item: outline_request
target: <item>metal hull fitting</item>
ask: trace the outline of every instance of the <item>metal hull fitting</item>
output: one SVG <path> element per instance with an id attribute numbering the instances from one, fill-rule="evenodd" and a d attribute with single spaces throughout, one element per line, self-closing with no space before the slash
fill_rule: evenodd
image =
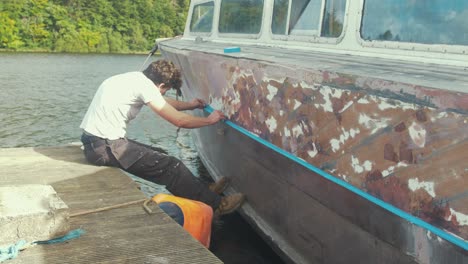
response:
<path id="1" fill-rule="evenodd" d="M 211 43 L 195 44 L 191 41 L 175 40 L 161 43 L 162 54 L 182 67 L 185 84 L 183 92 L 188 99 L 195 97 L 205 98 L 216 109 L 222 110 L 230 120 L 264 141 L 288 153 L 297 160 L 287 157 L 223 124 L 197 130 L 194 137 L 202 159 L 213 177 L 232 176 L 234 189 L 247 195 L 248 203 L 242 211 L 292 263 L 467 263 L 466 240 L 468 236 L 468 199 L 466 193 L 468 178 L 466 168 L 468 137 L 468 94 L 463 72 L 453 68 L 434 69 L 427 65 L 351 57 L 307 54 L 255 47 L 243 47 L 241 54 L 223 55 L 221 44 Z M 301 161 L 339 179 L 338 184 L 303 166 Z"/>

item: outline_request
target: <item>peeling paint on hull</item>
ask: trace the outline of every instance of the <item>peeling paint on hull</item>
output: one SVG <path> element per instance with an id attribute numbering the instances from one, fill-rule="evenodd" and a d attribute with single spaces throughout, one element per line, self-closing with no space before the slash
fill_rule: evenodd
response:
<path id="1" fill-rule="evenodd" d="M 468 94 L 446 91 L 380 79 L 329 71 L 310 70 L 289 65 L 274 64 L 196 52 L 178 53 L 168 49 L 164 55 L 176 62 L 183 68 L 186 83 L 184 93 L 209 100 L 213 108 L 222 110 L 233 122 L 282 149 L 386 202 L 391 204 L 437 227 L 460 237 L 466 241 L 468 237 L 468 226 L 465 221 L 468 214 L 468 196 L 466 192 L 468 184 L 467 152 L 468 144 Z M 283 175 L 272 172 L 269 180 L 253 175 L 246 175 L 250 184 L 272 184 L 274 178 L 320 201 L 316 187 L 306 187 L 315 180 L 313 174 L 291 169 Z M 252 207 L 270 225 L 289 235 L 284 235 L 286 240 L 300 248 L 299 241 L 313 238 L 296 238 L 286 230 L 290 228 L 285 217 L 262 211 L 262 206 L 271 209 L 275 206 L 264 206 L 262 197 L 257 197 L 240 177 L 235 189 L 246 193 Z M 373 219 L 361 220 L 362 216 L 357 215 L 340 205 L 335 211 L 370 233 Z M 244 151 L 233 149 L 215 150 L 207 145 L 212 143 L 202 139 L 208 131 L 203 129 L 200 133 L 200 151 L 233 151 L 237 157 Z M 409 237 L 406 242 L 393 246 L 411 252 L 409 245 L 425 238 L 416 236 L 417 230 L 403 232 Z M 234 173 L 221 160 L 212 163 L 213 171 L 225 175 Z M 339 201 L 344 201 L 346 193 L 338 191 L 326 194 Z M 432 254 L 438 250 L 432 242 L 424 241 Z M 246 170 L 245 174 L 268 170 L 264 164 L 261 169 Z M 249 163 L 256 159 L 271 158 L 269 153 L 244 162 Z M 270 165 L 274 172 L 280 164 L 291 167 L 283 162 Z M 320 204 L 329 204 L 328 208 L 333 208 L 333 201 L 325 201 Z M 425 256 L 416 256 L 416 261 L 423 263 Z M 307 249 L 298 252 L 308 256 Z M 216 159 L 207 154 L 207 159 Z M 258 164 L 269 163 L 262 160 Z M 350 203 L 349 208 L 357 206 Z M 321 258 L 317 252 L 314 257 Z M 288 197 L 295 196 L 288 192 Z"/>

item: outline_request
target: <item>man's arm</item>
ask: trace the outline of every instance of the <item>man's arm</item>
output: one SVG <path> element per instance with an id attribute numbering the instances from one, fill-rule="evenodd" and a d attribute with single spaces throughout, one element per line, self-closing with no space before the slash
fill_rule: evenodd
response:
<path id="1" fill-rule="evenodd" d="M 183 101 L 178 101 L 174 99 L 168 97 L 164 97 L 164 98 L 166 101 L 168 103 L 177 110 L 182 111 L 186 110 L 190 110 L 197 109 L 197 108 L 202 109 L 204 108 L 206 104 L 203 100 L 199 99 L 193 99 L 193 100 L 189 102 Z"/>
<path id="2" fill-rule="evenodd" d="M 165 101 L 161 98 L 161 100 L 153 101 L 147 103 L 148 106 L 156 113 L 162 117 L 169 122 L 178 127 L 185 128 L 197 128 L 214 124 L 221 120 L 225 118 L 224 114 L 218 110 L 214 111 L 207 117 L 199 117 L 190 115 L 183 112 L 179 111 L 169 103 Z"/>

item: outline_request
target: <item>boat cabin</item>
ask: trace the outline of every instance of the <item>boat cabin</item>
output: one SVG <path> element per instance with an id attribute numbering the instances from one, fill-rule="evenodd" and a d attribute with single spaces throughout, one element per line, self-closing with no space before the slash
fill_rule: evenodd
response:
<path id="1" fill-rule="evenodd" d="M 206 40 L 242 43 L 312 50 L 324 50 L 344 54 L 349 54 L 456 65 L 468 66 L 468 2 L 463 0 L 445 1 L 441 0 L 427 1 L 409 1 L 403 0 L 391 1 L 369 0 L 354 1 L 338 0 L 232 0 L 212 1 L 198 0 L 193 2 L 184 34 L 185 38 L 201 38 Z"/>

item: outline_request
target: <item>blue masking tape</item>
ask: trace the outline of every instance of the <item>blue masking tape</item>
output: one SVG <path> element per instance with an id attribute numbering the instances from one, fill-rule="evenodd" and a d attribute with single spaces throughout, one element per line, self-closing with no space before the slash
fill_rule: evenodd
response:
<path id="1" fill-rule="evenodd" d="M 224 53 L 232 53 L 239 52 L 241 51 L 240 47 L 227 47 L 225 48 L 224 49 Z"/>
<path id="2" fill-rule="evenodd" d="M 242 127 L 241 127 L 226 119 L 225 123 L 235 129 L 254 140 L 292 160 L 301 165 L 325 178 L 345 188 L 354 193 L 375 204 L 416 225 L 423 228 L 448 241 L 468 251 L 468 243 L 463 240 L 462 239 L 444 231 L 398 208 L 375 197 L 348 183 L 331 175 L 324 171 L 312 165 L 292 154 L 261 138 Z M 210 113 L 214 111 L 214 110 L 211 106 L 207 105 L 204 110 Z"/>

